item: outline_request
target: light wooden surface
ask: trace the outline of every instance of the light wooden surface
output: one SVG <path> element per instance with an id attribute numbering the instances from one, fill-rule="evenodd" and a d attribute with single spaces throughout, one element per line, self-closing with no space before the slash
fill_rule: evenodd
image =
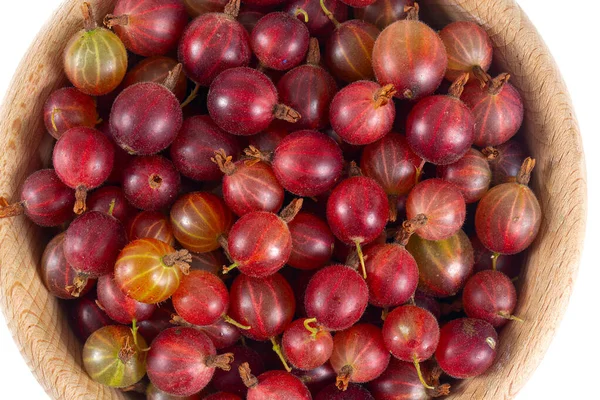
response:
<path id="1" fill-rule="evenodd" d="M 455 387 L 451 399 L 495 400 L 513 398 L 543 358 L 566 308 L 576 275 L 583 242 L 586 212 L 586 175 L 581 141 L 567 91 L 554 62 L 539 35 L 518 6 L 511 0 L 422 0 L 425 10 L 434 8 L 436 16 L 442 20 L 473 20 L 483 25 L 495 45 L 495 63 L 512 74 L 512 81 L 524 97 L 526 112 L 524 128 L 529 145 L 537 162 L 533 183 L 544 213 L 540 234 L 529 252 L 526 271 L 519 281 L 520 297 L 516 314 L 527 319 L 525 324 L 508 324 L 501 336 L 497 362 L 489 372 Z M 44 233 L 22 217 L 0 221 L 0 303 L 16 342 L 39 382 L 52 398 L 61 400 L 80 399 L 124 399 L 123 395 L 92 382 L 82 370 L 80 345 L 71 332 L 60 303 L 46 292 L 37 269 L 46 238 Z M 20 186 L 29 173 L 49 162 L 52 142 L 43 125 L 41 109 L 44 101 L 52 90 L 65 84 L 62 69 L 62 48 L 71 35 L 81 27 L 80 0 L 67 0 L 43 29 L 22 62 L 6 95 L 0 115 L 0 195 L 13 201 L 18 199 Z M 100 17 L 110 10 L 115 0 L 90 1 Z"/>

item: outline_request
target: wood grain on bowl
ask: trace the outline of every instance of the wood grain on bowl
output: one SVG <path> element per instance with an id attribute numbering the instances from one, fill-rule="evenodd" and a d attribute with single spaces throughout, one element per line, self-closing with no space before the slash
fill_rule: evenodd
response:
<path id="1" fill-rule="evenodd" d="M 456 385 L 449 399 L 511 399 L 522 388 L 543 357 L 565 311 L 572 289 L 582 248 L 586 214 L 586 181 L 583 151 L 577 124 L 565 85 L 547 48 L 531 23 L 513 0 L 422 0 L 423 8 L 442 22 L 453 20 L 474 20 L 484 27 L 495 45 L 495 64 L 512 75 L 511 81 L 521 92 L 525 105 L 524 135 L 537 162 L 532 183 L 544 213 L 540 234 L 528 252 L 525 271 L 519 281 L 520 299 L 515 313 L 527 321 L 522 324 L 510 324 L 502 331 L 496 364 L 485 375 Z M 126 395 L 94 383 L 81 368 L 81 346 L 68 326 L 66 314 L 58 300 L 48 293 L 37 270 L 45 242 L 45 234 L 24 217 L 0 220 L 0 304 L 18 346 L 39 382 L 53 399 L 125 399 Z M 21 184 L 32 171 L 49 164 L 52 140 L 45 130 L 42 118 L 42 106 L 51 91 L 66 84 L 62 69 L 62 50 L 71 35 L 81 28 L 80 0 L 66 0 L 40 33 L 20 65 L 6 95 L 0 115 L 0 195 L 11 201 L 17 201 Z M 115 0 L 92 0 L 92 4 L 99 18 L 112 9 Z"/>

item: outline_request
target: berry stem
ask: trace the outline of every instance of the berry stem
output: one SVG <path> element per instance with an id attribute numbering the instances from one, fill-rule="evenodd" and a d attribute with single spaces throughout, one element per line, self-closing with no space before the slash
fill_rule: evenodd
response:
<path id="1" fill-rule="evenodd" d="M 233 362 L 234 358 L 233 353 L 225 353 L 218 355 L 211 355 L 205 358 L 205 365 L 210 368 L 218 368 L 225 371 L 231 371 L 231 365 L 229 365 Z"/>
<path id="2" fill-rule="evenodd" d="M 300 211 L 302 207 L 303 203 L 303 198 L 297 198 L 292 200 L 289 205 L 282 210 L 279 215 L 281 219 L 285 222 L 289 224 L 296 216 Z"/>
<path id="3" fill-rule="evenodd" d="M 294 13 L 294 16 L 297 17 L 300 15 L 302 15 L 305 23 L 308 23 L 309 21 L 309 16 L 307 12 L 303 9 L 301 8 L 297 8 Z"/>
<path id="4" fill-rule="evenodd" d="M 172 314 L 171 317 L 170 323 L 174 325 L 191 328 L 198 329 L 199 327 L 184 320 L 183 318 L 176 314 Z"/>
<path id="5" fill-rule="evenodd" d="M 225 14 L 233 19 L 237 18 L 239 14 L 240 6 L 240 0 L 230 0 L 226 5 L 224 9 L 224 14 Z"/>
<path id="6" fill-rule="evenodd" d="M 389 216 L 389 218 L 388 216 L 390 222 L 394 222 L 397 220 L 397 216 L 398 204 L 397 206 L 398 199 L 398 195 L 388 195 Z"/>
<path id="7" fill-rule="evenodd" d="M 428 392 L 429 396 L 435 398 L 449 395 L 450 393 L 451 385 L 446 383 L 441 385 L 436 386 L 433 390 L 428 390 Z"/>
<path id="8" fill-rule="evenodd" d="M 135 355 L 135 351 L 133 347 L 130 344 L 130 338 L 126 336 L 124 346 L 119 350 L 118 356 L 121 361 L 121 362 L 126 363 L 131 360 L 131 358 Z"/>
<path id="9" fill-rule="evenodd" d="M 25 211 L 25 209 L 22 202 L 12 204 L 4 205 L 0 208 L 0 218 L 5 218 L 17 216 L 22 215 Z M 6 204 L 6 199 L 2 198 L 4 204 Z"/>
<path id="10" fill-rule="evenodd" d="M 311 322 L 316 324 L 317 320 L 316 318 L 309 318 L 304 321 L 304 326 L 311 334 L 312 339 L 315 340 L 319 331 L 319 328 L 310 326 Z"/>
<path id="11" fill-rule="evenodd" d="M 374 108 L 377 109 L 388 104 L 397 92 L 395 88 L 392 84 L 388 84 L 383 86 L 376 91 L 374 97 L 375 105 L 374 103 Z"/>
<path id="12" fill-rule="evenodd" d="M 494 252 L 491 257 L 492 261 L 492 270 L 496 271 L 497 269 L 497 261 L 500 256 L 500 254 L 496 252 Z"/>
<path id="13" fill-rule="evenodd" d="M 116 199 L 113 198 L 110 203 L 109 206 L 108 215 L 113 216 L 114 211 L 116 203 Z"/>
<path id="14" fill-rule="evenodd" d="M 489 94 L 494 95 L 498 95 L 503 89 L 505 85 L 509 80 L 511 76 L 507 73 L 502 73 L 497 76 L 498 77 L 493 78 L 491 82 L 488 87 L 488 90 Z"/>
<path id="15" fill-rule="evenodd" d="M 87 2 L 83 2 L 81 6 L 82 13 L 84 21 L 84 28 L 86 31 L 90 31 L 95 29 L 97 28 L 97 24 L 95 18 L 95 16 L 90 4 Z"/>
<path id="16" fill-rule="evenodd" d="M 190 270 L 190 265 L 188 264 L 192 262 L 192 256 L 188 250 L 182 249 L 183 250 L 178 250 L 170 254 L 165 255 L 162 259 L 162 261 L 167 267 L 171 267 L 175 266 L 181 269 L 181 270 L 184 275 L 188 275 Z"/>
<path id="17" fill-rule="evenodd" d="M 500 154 L 498 150 L 491 146 L 489 146 L 481 150 L 482 154 L 485 156 L 488 161 L 492 161 L 496 159 Z"/>
<path id="18" fill-rule="evenodd" d="M 81 294 L 83 290 L 88 284 L 88 277 L 82 273 L 78 273 L 73 280 L 73 284 L 65 287 L 66 291 L 73 297 L 78 298 Z"/>
<path id="19" fill-rule="evenodd" d="M 502 312 L 502 311 L 496 314 L 502 318 L 522 323 L 526 322 L 523 319 L 516 316 L 510 314 L 506 312 Z"/>
<path id="20" fill-rule="evenodd" d="M 275 118 L 283 120 L 291 123 L 295 123 L 299 121 L 301 117 L 300 113 L 290 107 L 283 104 L 275 104 L 273 112 Z"/>
<path id="21" fill-rule="evenodd" d="M 180 107 L 183 108 L 190 104 L 198 95 L 200 87 L 199 83 L 198 85 L 197 83 L 194 88 L 189 95 L 184 101 L 181 105 Z"/>
<path id="22" fill-rule="evenodd" d="M 232 325 L 238 328 L 243 330 L 247 330 L 251 329 L 251 326 L 249 326 L 243 325 L 235 320 L 226 314 L 222 316 L 223 320 Z"/>
<path id="23" fill-rule="evenodd" d="M 363 176 L 362 171 L 355 161 L 351 161 L 348 167 L 348 176 L 350 177 Z"/>
<path id="24" fill-rule="evenodd" d="M 344 365 L 341 369 L 336 378 L 336 385 L 338 389 L 342 391 L 346 391 L 348 387 L 349 382 L 353 372 L 353 367 L 349 365 Z"/>
<path id="25" fill-rule="evenodd" d="M 223 173 L 229 176 L 233 174 L 236 169 L 232 160 L 232 156 L 227 156 L 224 149 L 220 149 L 214 152 L 215 156 L 211 158 L 211 161 L 216 164 Z"/>
<path id="26" fill-rule="evenodd" d="M 435 387 L 428 385 L 424 378 L 423 377 L 418 359 L 416 355 L 413 355 L 413 363 L 417 372 L 420 381 L 423 386 L 427 389 L 433 390 L 436 388 Z"/>
<path id="27" fill-rule="evenodd" d="M 283 354 L 280 346 L 277 341 L 274 337 L 271 337 L 270 340 L 272 344 L 272 348 L 275 353 L 277 354 L 281 361 L 284 367 L 287 372 L 291 372 L 292 368 L 288 365 Z"/>
<path id="28" fill-rule="evenodd" d="M 406 14 L 406 20 L 418 21 L 419 19 L 419 13 L 420 9 L 419 5 L 416 1 L 413 6 L 408 6 L 408 5 L 404 7 L 404 11 Z"/>
<path id="29" fill-rule="evenodd" d="M 355 240 L 355 244 L 360 263 L 363 276 L 364 280 L 365 279 L 367 278 L 367 274 L 364 260 L 364 256 L 362 250 L 359 240 Z"/>
<path id="30" fill-rule="evenodd" d="M 320 0 L 320 4 L 321 8 L 324 13 L 330 20 L 334 25 L 337 29 L 340 25 L 340 24 L 338 20 L 334 17 L 333 13 L 327 9 L 324 3 L 324 0 Z"/>
<path id="31" fill-rule="evenodd" d="M 223 270 L 222 273 L 225 274 L 229 273 L 232 270 L 238 267 L 240 265 L 236 262 L 233 262 L 231 265 L 227 266 L 223 266 Z"/>
<path id="32" fill-rule="evenodd" d="M 52 111 L 51 114 L 51 124 L 54 131 L 54 132 L 58 132 L 58 129 L 55 121 L 56 113 L 57 115 L 60 111 L 61 110 L 55 107 Z"/>
<path id="33" fill-rule="evenodd" d="M 182 64 L 178 63 L 168 74 L 164 81 L 163 81 L 162 85 L 166 87 L 169 91 L 173 92 L 176 86 L 179 79 L 180 75 L 182 72 Z"/>
<path id="34" fill-rule="evenodd" d="M 490 85 L 492 80 L 491 76 L 479 66 L 473 66 L 472 71 L 473 75 L 479 80 L 481 89 L 484 89 L 485 87 Z"/>
<path id="35" fill-rule="evenodd" d="M 418 214 L 415 218 L 403 222 L 402 227 L 396 235 L 395 242 L 403 246 L 407 245 L 410 238 L 414 233 L 418 229 L 426 225 L 428 220 L 425 214 Z"/>
<path id="36" fill-rule="evenodd" d="M 381 316 L 381 320 L 384 321 L 385 321 L 389 313 L 389 307 L 384 307 L 382 310 Z"/>
<path id="37" fill-rule="evenodd" d="M 81 185 L 76 188 L 75 197 L 76 201 L 75 202 L 73 211 L 78 215 L 79 215 L 85 212 L 87 208 L 86 206 L 87 192 L 87 188 L 83 185 Z"/>
<path id="38" fill-rule="evenodd" d="M 259 149 L 252 145 L 249 146 L 249 147 L 244 150 L 244 154 L 254 160 L 247 160 L 252 162 L 253 163 L 249 165 L 251 165 L 257 162 L 262 161 L 267 163 L 271 163 L 272 162 L 273 154 L 268 152 L 263 153 Z"/>
<path id="39" fill-rule="evenodd" d="M 118 16 L 111 14 L 107 14 L 104 19 L 103 22 L 106 27 L 110 29 L 114 27 L 115 26 L 125 26 L 129 24 L 129 16 L 127 15 L 122 15 Z"/>
<path id="40" fill-rule="evenodd" d="M 134 344 L 137 349 L 142 352 L 148 352 L 150 349 L 150 347 L 146 348 L 140 348 L 138 340 L 138 332 L 139 328 L 137 324 L 137 320 L 133 318 L 132 322 L 132 326 L 131 330 L 133 335 L 134 340 Z"/>
<path id="41" fill-rule="evenodd" d="M 307 64 L 318 66 L 320 62 L 321 55 L 320 53 L 320 49 L 318 39 L 313 37 L 312 39 L 311 37 L 309 44 L 309 48 L 307 58 Z"/>
<path id="42" fill-rule="evenodd" d="M 416 168 L 415 181 L 415 185 L 419 183 L 421 179 L 423 171 L 423 169 L 426 163 L 426 160 L 422 159 L 419 166 Z"/>
<path id="43" fill-rule="evenodd" d="M 257 378 L 253 375 L 252 374 L 248 363 L 244 361 L 238 368 L 239 373 L 241 378 L 243 382 L 246 387 L 250 388 L 254 387 L 259 383 Z"/>
<path id="44" fill-rule="evenodd" d="M 448 91 L 448 95 L 455 98 L 459 99 L 461 96 L 464 90 L 464 88 L 469 79 L 469 74 L 467 73 L 463 73 L 452 83 Z"/>
<path id="45" fill-rule="evenodd" d="M 414 96 L 414 94 L 412 90 L 407 88 L 403 92 L 403 97 L 406 99 L 411 100 Z"/>
<path id="46" fill-rule="evenodd" d="M 233 263 L 233 261 L 229 252 L 228 247 L 228 241 L 226 236 L 222 234 L 217 239 L 217 241 L 221 247 L 225 255 L 229 261 L 229 262 Z"/>
<path id="47" fill-rule="evenodd" d="M 523 185 L 528 185 L 531 175 L 536 163 L 535 159 L 531 158 L 532 157 L 527 157 L 524 161 L 516 178 L 516 182 Z"/>

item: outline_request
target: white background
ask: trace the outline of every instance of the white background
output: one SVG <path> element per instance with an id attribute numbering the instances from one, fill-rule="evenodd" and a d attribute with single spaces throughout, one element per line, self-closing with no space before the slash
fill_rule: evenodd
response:
<path id="1" fill-rule="evenodd" d="M 598 157 L 600 116 L 600 37 L 597 19 L 600 12 L 600 6 L 594 1 L 577 2 L 573 3 L 562 0 L 518 0 L 545 39 L 558 63 L 569 88 L 580 124 L 587 158 L 589 201 L 588 223 L 585 250 L 578 278 L 568 311 L 556 336 L 544 360 L 529 382 L 518 396 L 517 400 L 579 398 L 600 398 L 597 387 L 598 373 L 600 325 L 598 321 L 599 307 L 600 263 L 595 252 L 600 238 L 600 155 Z M 62 0 L 2 1 L 2 21 L 0 28 L 2 59 L 0 63 L 0 97 L 4 94 L 18 63 L 39 29 Z M 29 371 L 13 341 L 0 313 L 0 374 L 1 398 L 35 400 L 48 398 Z"/>

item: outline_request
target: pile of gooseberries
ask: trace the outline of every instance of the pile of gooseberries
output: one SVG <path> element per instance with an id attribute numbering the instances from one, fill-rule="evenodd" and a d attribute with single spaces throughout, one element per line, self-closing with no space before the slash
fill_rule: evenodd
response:
<path id="1" fill-rule="evenodd" d="M 521 254 L 536 239 L 542 220 L 540 204 L 528 184 L 535 165 L 518 133 L 523 119 L 523 102 L 508 73 L 489 75 L 494 49 L 486 31 L 472 22 L 451 23 L 437 33 L 419 18 L 419 4 L 411 0 L 170 0 L 117 0 L 112 14 L 96 17 L 90 4 L 82 3 L 84 29 L 73 36 L 64 53 L 64 71 L 72 85 L 50 93 L 43 110 L 44 126 L 56 141 L 51 165 L 28 176 L 14 204 L 0 197 L 0 219 L 24 215 L 53 234 L 42 256 L 40 274 L 49 292 L 69 302 L 70 320 L 83 345 L 83 366 L 91 379 L 115 389 L 141 392 L 149 399 L 265 400 L 418 399 L 448 395 L 456 381 L 480 375 L 491 367 L 502 344 L 499 333 L 506 324 L 528 323 L 517 301 Z"/>

